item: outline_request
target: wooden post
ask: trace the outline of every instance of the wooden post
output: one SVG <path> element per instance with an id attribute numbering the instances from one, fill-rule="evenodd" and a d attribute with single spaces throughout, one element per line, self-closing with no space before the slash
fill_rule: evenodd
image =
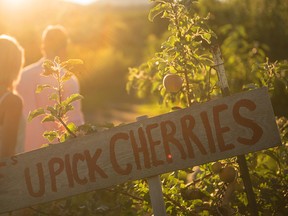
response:
<path id="1" fill-rule="evenodd" d="M 248 201 L 248 206 L 250 210 L 251 215 L 256 216 L 258 216 L 257 204 L 250 177 L 246 159 L 244 155 L 240 155 L 238 156 L 237 157 L 237 162 L 239 166 L 240 170 L 240 174 L 243 181 Z M 211 51 L 212 53 L 215 66 L 214 66 L 217 72 L 218 78 L 223 97 L 231 95 L 230 94 L 229 88 L 225 72 L 224 64 L 219 46 L 216 44 L 211 46 Z"/>
<path id="2" fill-rule="evenodd" d="M 166 212 L 164 200 L 162 190 L 162 185 L 159 174 L 158 176 L 154 176 L 147 178 L 148 185 L 149 187 L 149 191 L 152 207 L 154 216 L 166 216 Z M 141 122 L 143 120 L 149 118 L 145 115 L 136 118 L 137 122 Z"/>

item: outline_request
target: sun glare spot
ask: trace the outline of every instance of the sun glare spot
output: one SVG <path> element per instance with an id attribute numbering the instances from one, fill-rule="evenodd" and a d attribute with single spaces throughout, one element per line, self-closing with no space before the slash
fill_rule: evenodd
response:
<path id="1" fill-rule="evenodd" d="M 88 5 L 92 3 L 98 1 L 96 0 L 65 0 L 63 1 L 71 2 L 83 5 Z"/>
<path id="2" fill-rule="evenodd" d="M 23 4 L 24 6 L 25 0 L 2 0 L 2 3 L 7 7 L 12 8 L 21 7 Z"/>

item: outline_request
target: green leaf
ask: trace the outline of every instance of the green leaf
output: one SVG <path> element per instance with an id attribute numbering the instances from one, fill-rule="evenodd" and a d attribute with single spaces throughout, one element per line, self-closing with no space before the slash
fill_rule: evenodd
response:
<path id="1" fill-rule="evenodd" d="M 54 62 L 48 59 L 47 59 L 43 62 L 42 67 L 48 67 L 49 68 L 54 67 Z"/>
<path id="2" fill-rule="evenodd" d="M 49 98 L 49 100 L 59 101 L 57 100 L 59 100 L 59 96 L 58 93 L 52 93 Z"/>
<path id="3" fill-rule="evenodd" d="M 162 13 L 167 9 L 166 5 L 164 4 L 158 3 L 160 4 L 157 4 L 154 8 L 153 7 L 150 11 L 148 15 L 149 22 L 150 20 L 152 23 L 155 18 L 156 17 Z"/>
<path id="4" fill-rule="evenodd" d="M 61 78 L 61 81 L 64 82 L 69 80 L 69 78 L 70 80 L 73 75 L 74 74 L 68 71 L 66 72 L 65 73 Z"/>
<path id="5" fill-rule="evenodd" d="M 276 153 L 274 153 L 276 152 L 271 150 L 267 150 L 263 152 L 265 154 L 269 156 L 276 162 L 279 167 L 281 167 L 281 162 L 279 158 L 278 158 Z"/>
<path id="6" fill-rule="evenodd" d="M 71 130 L 69 131 L 75 132 L 77 130 L 77 126 L 72 122 L 67 125 L 67 127 Z"/>
<path id="7" fill-rule="evenodd" d="M 60 107 L 61 112 L 59 112 L 60 114 L 58 115 L 63 116 L 67 113 L 67 112 L 72 110 L 75 108 L 70 104 L 62 104 L 61 109 Z"/>
<path id="8" fill-rule="evenodd" d="M 79 59 L 70 59 L 68 60 L 63 62 L 59 65 L 63 68 L 69 67 L 71 66 L 84 64 L 83 60 Z"/>
<path id="9" fill-rule="evenodd" d="M 64 142 L 68 139 L 69 135 L 67 133 L 63 133 L 62 136 L 61 134 L 59 138 L 58 136 L 58 140 L 61 142 Z"/>
<path id="10" fill-rule="evenodd" d="M 46 122 L 54 122 L 55 121 L 55 117 L 51 115 L 48 115 L 44 117 L 41 122 L 43 123 Z"/>
<path id="11" fill-rule="evenodd" d="M 44 132 L 43 136 L 50 142 L 53 142 L 58 136 L 59 135 L 57 131 L 48 131 Z"/>
<path id="12" fill-rule="evenodd" d="M 67 104 L 67 105 L 75 101 L 80 100 L 84 98 L 83 96 L 77 93 L 73 94 L 66 98 L 63 102 L 63 104 Z"/>
<path id="13" fill-rule="evenodd" d="M 66 105 L 65 106 L 65 110 L 64 108 L 65 112 L 64 114 L 65 114 L 69 111 L 73 110 L 75 108 L 70 104 Z"/>
<path id="14" fill-rule="evenodd" d="M 210 44 L 211 34 L 210 33 L 205 33 L 201 35 L 202 39 L 206 40 L 208 44 L 209 42 Z"/>
<path id="15" fill-rule="evenodd" d="M 55 107 L 49 106 L 48 105 L 47 109 L 52 115 L 56 117 L 57 115 L 57 109 L 53 108 Z"/>
<path id="16" fill-rule="evenodd" d="M 36 117 L 41 115 L 45 114 L 45 112 L 43 108 L 38 108 L 40 109 L 37 109 L 33 111 L 29 112 L 28 119 L 28 121 L 30 121 Z"/>
<path id="17" fill-rule="evenodd" d="M 61 68 L 65 69 L 66 70 L 71 72 L 71 70 L 75 67 L 73 66 L 80 65 L 84 64 L 84 62 L 80 59 L 70 59 L 66 61 L 65 61 L 60 64 Z"/>
<path id="18" fill-rule="evenodd" d="M 56 71 L 54 63 L 50 60 L 45 60 L 42 65 L 42 67 L 44 71 L 42 74 L 44 76 L 48 76 L 52 74 L 57 72 L 57 69 Z"/>
<path id="19" fill-rule="evenodd" d="M 34 92 L 39 93 L 40 93 L 44 90 L 42 89 L 49 88 L 54 88 L 52 86 L 47 84 L 42 84 L 44 85 L 37 85 L 36 91 Z"/>

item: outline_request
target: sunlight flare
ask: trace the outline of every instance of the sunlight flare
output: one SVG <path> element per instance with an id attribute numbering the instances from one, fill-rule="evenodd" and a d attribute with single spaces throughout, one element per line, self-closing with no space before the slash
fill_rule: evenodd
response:
<path id="1" fill-rule="evenodd" d="M 71 2 L 83 5 L 88 5 L 94 2 L 99 1 L 97 0 L 65 0 L 63 1 Z"/>
<path id="2" fill-rule="evenodd" d="M 21 7 L 23 4 L 24 6 L 25 0 L 2 0 L 2 3 L 7 7 L 15 8 L 17 7 Z"/>

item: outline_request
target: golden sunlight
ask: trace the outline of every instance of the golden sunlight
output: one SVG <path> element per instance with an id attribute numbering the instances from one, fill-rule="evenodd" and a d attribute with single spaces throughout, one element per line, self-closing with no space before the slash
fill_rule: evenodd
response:
<path id="1" fill-rule="evenodd" d="M 97 0 L 63 0 L 66 1 L 71 2 L 83 5 L 88 5 L 94 2 L 99 1 Z"/>
<path id="2" fill-rule="evenodd" d="M 2 4 L 7 7 L 10 8 L 22 7 L 24 5 L 25 1 L 26 0 L 2 0 Z"/>

